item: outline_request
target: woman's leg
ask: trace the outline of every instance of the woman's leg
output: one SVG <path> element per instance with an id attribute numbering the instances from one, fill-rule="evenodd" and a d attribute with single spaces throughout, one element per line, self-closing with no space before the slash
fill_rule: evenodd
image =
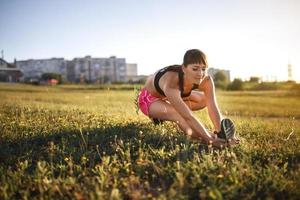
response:
<path id="1" fill-rule="evenodd" d="M 174 108 L 171 104 L 163 100 L 157 100 L 150 105 L 149 110 L 149 117 L 153 118 L 157 118 L 163 120 L 172 121 L 178 124 L 178 125 L 183 132 L 188 135 L 195 139 L 200 139 L 200 136 L 196 133 L 192 131 L 192 130 L 186 122 L 181 116 Z"/>
<path id="2" fill-rule="evenodd" d="M 189 106 L 190 109 L 194 111 L 199 110 L 200 110 L 206 107 L 207 103 L 207 98 L 206 98 L 204 93 L 202 92 L 196 91 L 192 91 L 191 95 L 190 96 L 183 99 L 185 103 Z M 232 141 L 231 144 L 232 145 L 239 143 L 239 139 L 234 136 Z M 213 112 L 212 111 L 211 115 L 217 115 L 217 113 Z"/>
<path id="3" fill-rule="evenodd" d="M 211 105 L 214 103 L 212 102 L 207 102 L 209 101 L 213 101 L 208 98 L 207 98 L 203 92 L 197 91 L 192 91 L 191 95 L 190 96 L 183 99 L 185 102 L 190 108 L 190 109 L 194 111 L 203 109 L 204 108 L 208 106 L 206 105 Z M 211 107 L 209 108 L 208 109 L 208 113 L 211 120 L 214 125 L 216 131 L 220 131 L 220 126 L 222 117 L 221 116 L 217 107 Z"/>
<path id="4" fill-rule="evenodd" d="M 200 110 L 206 107 L 207 103 L 206 102 L 206 98 L 204 93 L 202 92 L 196 91 L 192 91 L 190 96 L 183 98 L 184 101 L 189 107 L 192 111 Z"/>

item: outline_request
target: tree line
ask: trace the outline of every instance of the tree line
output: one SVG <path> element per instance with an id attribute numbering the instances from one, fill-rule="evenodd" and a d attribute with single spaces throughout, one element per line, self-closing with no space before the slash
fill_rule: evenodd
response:
<path id="1" fill-rule="evenodd" d="M 271 82 L 264 82 L 258 77 L 250 77 L 250 79 L 246 81 L 244 81 L 240 78 L 236 78 L 232 81 L 228 80 L 227 76 L 221 71 L 218 71 L 213 77 L 215 85 L 216 88 L 224 90 L 280 90 L 278 89 L 286 90 L 291 89 L 300 90 L 300 84 L 298 84 L 294 81 L 287 81 L 279 82 L 275 81 Z"/>

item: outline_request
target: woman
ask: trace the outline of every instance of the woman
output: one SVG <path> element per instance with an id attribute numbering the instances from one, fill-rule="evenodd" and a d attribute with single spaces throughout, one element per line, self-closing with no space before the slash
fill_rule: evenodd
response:
<path id="1" fill-rule="evenodd" d="M 195 139 L 201 139 L 208 143 L 210 143 L 214 146 L 218 147 L 227 145 L 225 136 L 221 138 L 221 134 L 230 135 L 227 139 L 230 138 L 235 142 L 234 137 L 234 125 L 229 119 L 223 120 L 222 119 L 215 97 L 215 90 L 213 80 L 206 72 L 207 70 L 207 61 L 204 53 L 197 49 L 191 49 L 185 53 L 182 65 L 174 65 L 163 68 L 154 74 L 149 76 L 144 87 L 140 92 L 138 100 L 141 111 L 147 116 L 157 122 L 163 120 L 172 121 L 178 124 L 178 125 L 183 132 Z M 207 131 L 202 124 L 193 114 L 192 111 L 200 110 L 207 107 L 209 115 L 215 129 L 215 133 L 220 133 L 218 137 L 214 134 Z M 228 132 L 224 132 L 224 128 Z M 200 91 L 195 91 L 196 89 Z"/>

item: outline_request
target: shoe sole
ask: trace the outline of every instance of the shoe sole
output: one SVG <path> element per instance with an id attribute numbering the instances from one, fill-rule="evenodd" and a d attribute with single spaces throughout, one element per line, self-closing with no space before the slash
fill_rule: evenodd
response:
<path id="1" fill-rule="evenodd" d="M 221 123 L 221 131 L 225 134 L 225 138 L 223 139 L 227 139 L 227 140 L 232 138 L 234 136 L 235 132 L 235 126 L 231 120 L 227 118 L 226 118 L 222 120 Z"/>

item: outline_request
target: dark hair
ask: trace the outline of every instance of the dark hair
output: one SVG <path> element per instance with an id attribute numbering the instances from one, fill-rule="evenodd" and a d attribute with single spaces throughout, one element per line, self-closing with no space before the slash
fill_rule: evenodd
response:
<path id="1" fill-rule="evenodd" d="M 191 49 L 187 51 L 186 52 L 184 56 L 183 63 L 183 64 L 186 68 L 188 64 L 204 64 L 206 67 L 208 63 L 207 62 L 206 55 L 201 51 L 197 49 Z"/>

